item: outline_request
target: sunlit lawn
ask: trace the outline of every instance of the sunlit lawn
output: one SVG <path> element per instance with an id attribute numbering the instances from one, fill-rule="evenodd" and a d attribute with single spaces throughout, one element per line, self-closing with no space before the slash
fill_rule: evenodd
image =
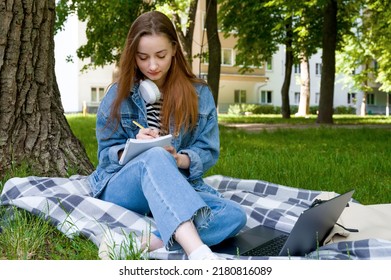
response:
<path id="1" fill-rule="evenodd" d="M 245 131 L 220 125 L 221 153 L 218 163 L 205 176 L 217 174 L 244 179 L 258 179 L 298 188 L 332 191 L 339 193 L 352 189 L 357 189 L 353 197 L 363 204 L 391 203 L 391 147 L 390 142 L 391 130 L 389 126 L 381 128 L 372 128 L 357 126 L 356 128 L 326 127 L 322 126 L 302 129 L 275 129 L 249 133 Z M 0 259 L 63 259 L 98 259 L 96 245 L 81 236 L 70 239 L 44 220 L 20 209 L 12 209 L 11 214 L 7 213 L 10 209 L 0 206 L 0 216 L 11 217 L 0 220 L 0 227 L 4 228 L 0 236 Z M 86 149 L 88 156 L 95 166 L 97 165 L 97 146 L 95 134 L 96 115 L 70 115 L 66 117 L 74 133 L 81 141 Z M 279 116 L 232 116 L 222 115 L 219 119 L 221 123 L 258 123 L 279 124 L 284 123 L 292 126 L 300 124 L 310 124 L 315 122 L 315 117 L 283 119 Z M 391 124 L 391 118 L 377 117 L 334 116 L 335 124 Z M 22 177 L 36 175 L 27 166 L 12 170 L 8 177 Z M 0 184 L 0 192 L 5 182 L 3 180 Z"/>
<path id="2" fill-rule="evenodd" d="M 227 128 L 220 126 L 221 155 L 216 166 L 211 169 L 207 175 L 219 174 L 238 178 L 259 179 L 294 187 L 309 189 L 332 191 L 339 193 L 352 189 L 356 189 L 355 198 L 361 202 L 367 204 L 391 202 L 391 162 L 389 158 L 391 151 L 390 139 L 391 133 L 390 128 L 345 128 L 321 127 L 302 129 L 291 129 L 265 130 L 251 134 L 238 129 Z M 84 144 L 91 160 L 96 166 L 97 162 L 95 132 L 95 116 L 69 115 L 68 120 L 75 134 Z M 283 119 L 278 115 L 238 116 L 219 115 L 219 122 L 254 123 L 267 123 L 271 124 L 282 123 L 295 125 L 300 124 L 310 124 L 315 122 L 315 117 Z M 382 116 L 361 117 L 340 115 L 334 117 L 334 124 L 391 124 L 391 118 Z"/>

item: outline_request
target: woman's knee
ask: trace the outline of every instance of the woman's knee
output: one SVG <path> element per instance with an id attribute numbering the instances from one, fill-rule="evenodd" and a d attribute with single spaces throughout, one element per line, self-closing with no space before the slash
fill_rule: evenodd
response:
<path id="1" fill-rule="evenodd" d="M 167 160 L 175 163 L 175 161 L 172 155 L 162 147 L 154 147 L 150 149 L 149 149 L 142 154 L 141 156 L 145 161 L 150 163 L 151 162 L 161 163 Z"/>

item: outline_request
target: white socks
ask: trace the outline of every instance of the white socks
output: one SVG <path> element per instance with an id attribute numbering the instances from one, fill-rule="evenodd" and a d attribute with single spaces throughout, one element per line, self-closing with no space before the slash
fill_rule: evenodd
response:
<path id="1" fill-rule="evenodd" d="M 214 253 L 211 250 L 207 245 L 203 244 L 192 252 L 188 257 L 189 260 L 220 260 L 225 259 L 218 256 Z"/>
<path id="2" fill-rule="evenodd" d="M 131 260 L 133 255 L 133 257 L 143 259 L 148 259 L 148 253 L 146 248 L 142 249 L 144 247 L 137 236 L 128 236 L 111 231 L 106 231 L 103 235 L 100 245 L 99 250 L 99 257 L 104 260 L 115 259 L 126 259 L 130 257 Z M 220 257 L 213 252 L 211 250 L 207 245 L 203 244 L 188 255 L 188 260 L 225 260 L 225 258 Z M 160 250 L 166 249 L 164 247 L 156 250 L 156 254 Z"/>

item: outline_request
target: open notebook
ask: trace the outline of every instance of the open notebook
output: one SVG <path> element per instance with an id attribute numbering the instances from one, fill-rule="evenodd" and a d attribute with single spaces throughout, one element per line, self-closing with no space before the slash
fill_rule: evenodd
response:
<path id="1" fill-rule="evenodd" d="M 167 134 L 169 135 L 166 135 L 151 139 L 137 139 L 129 138 L 126 143 L 124 150 L 121 157 L 119 161 L 119 164 L 123 165 L 127 163 L 129 161 L 143 152 L 151 148 L 155 147 L 159 147 L 170 146 L 171 144 L 172 134 Z"/>

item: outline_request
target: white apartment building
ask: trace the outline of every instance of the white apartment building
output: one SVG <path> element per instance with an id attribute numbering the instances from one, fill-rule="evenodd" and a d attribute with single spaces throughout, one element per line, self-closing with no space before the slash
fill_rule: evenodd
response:
<path id="1" fill-rule="evenodd" d="M 85 33 L 86 23 L 78 21 L 77 16 L 73 15 L 67 19 L 64 30 L 55 35 L 55 55 L 56 63 L 55 67 L 57 82 L 60 90 L 62 103 L 66 113 L 71 113 L 82 112 L 84 104 L 90 107 L 96 107 L 103 96 L 105 89 L 111 82 L 114 69 L 114 65 L 110 65 L 85 72 L 80 72 L 84 65 L 88 63 L 79 59 L 76 54 L 76 50 L 87 42 Z"/>
<path id="2" fill-rule="evenodd" d="M 81 112 L 84 106 L 88 107 L 89 112 L 94 112 L 103 96 L 106 87 L 111 83 L 114 69 L 114 64 L 83 73 L 79 71 L 86 63 L 77 58 L 76 53 L 77 48 L 87 42 L 85 34 L 85 23 L 78 21 L 77 16 L 71 16 L 66 22 L 64 30 L 58 33 L 55 38 L 56 75 L 61 95 L 63 106 L 66 113 Z M 235 42 L 233 38 L 226 38 L 221 34 L 220 38 L 222 49 L 222 59 L 218 107 L 220 113 L 227 113 L 229 105 L 237 103 L 265 104 L 276 106 L 281 106 L 281 88 L 283 83 L 285 59 L 284 47 L 282 45 L 270 61 L 250 74 L 243 75 L 238 73 L 238 68 L 234 66 L 235 62 L 235 52 L 234 48 Z M 356 108 L 357 114 L 360 114 L 360 106 L 363 94 L 360 92 L 356 92 L 342 84 L 342 76 L 336 76 L 334 99 L 334 107 L 343 106 L 351 106 Z M 319 102 L 321 67 L 321 54 L 320 52 L 310 58 L 310 106 L 317 106 Z M 193 55 L 201 52 L 201 48 L 207 50 L 206 36 L 203 37 L 204 1 L 200 1 L 196 21 L 193 43 Z M 367 114 L 388 114 L 388 95 L 378 91 L 367 95 Z M 295 65 L 292 73 L 290 90 L 289 94 L 290 100 L 290 105 L 299 105 L 300 89 L 298 65 Z M 197 59 L 193 59 L 193 70 L 196 74 L 207 75 L 207 64 L 202 63 Z"/>

